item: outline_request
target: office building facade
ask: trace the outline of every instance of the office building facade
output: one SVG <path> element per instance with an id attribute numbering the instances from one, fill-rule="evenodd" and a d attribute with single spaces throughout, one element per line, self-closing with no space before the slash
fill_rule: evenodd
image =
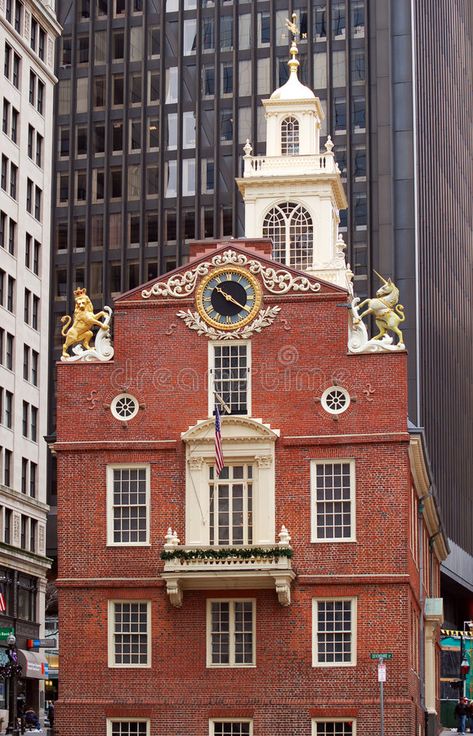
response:
<path id="1" fill-rule="evenodd" d="M 187 0 L 150 1 L 132 0 L 77 0 L 72 3 L 59 2 L 58 13 L 65 31 L 57 55 L 58 85 L 55 165 L 54 260 L 52 327 L 55 357 L 60 344 L 58 317 L 71 308 L 72 289 L 85 284 L 94 301 L 108 302 L 112 297 L 185 262 L 191 239 L 242 236 L 244 207 L 234 181 L 242 172 L 245 141 L 250 138 L 254 154 L 264 154 L 266 121 L 260 101 L 287 78 L 287 17 L 296 12 L 301 33 L 299 44 L 301 80 L 317 91 L 325 115 L 320 135 L 331 135 L 349 206 L 339 222 L 358 295 L 373 293 L 380 284 L 372 269 L 397 280 L 407 315 L 405 334 L 409 353 L 409 412 L 416 424 L 424 424 L 453 552 L 447 573 L 460 607 L 446 611 L 452 622 L 469 616 L 467 587 L 473 588 L 471 557 L 473 551 L 466 510 L 471 504 L 472 472 L 466 444 L 473 409 L 465 380 L 471 361 L 471 340 L 461 340 L 461 350 L 443 351 L 442 337 L 451 333 L 454 322 L 468 328 L 469 245 L 471 241 L 471 171 L 464 164 L 469 150 L 468 126 L 472 108 L 471 89 L 461 87 L 471 70 L 472 22 L 470 3 L 457 0 L 454 13 L 443 0 L 439 8 L 432 2 L 345 0 L 222 2 Z M 453 391 L 437 390 L 454 383 Z"/>
<path id="2" fill-rule="evenodd" d="M 0 588 L 1 592 L 0 619 L 3 634 L 0 644 L 1 666 L 7 661 L 5 631 L 15 634 L 22 669 L 18 693 L 37 709 L 43 705 L 44 690 L 40 682 L 46 678 L 44 657 L 37 651 L 28 651 L 27 642 L 44 634 L 46 575 L 51 562 L 46 556 L 47 476 L 47 447 L 43 437 L 47 433 L 49 299 L 52 157 L 53 142 L 54 64 L 55 42 L 60 32 L 53 6 L 47 2 L 25 2 L 6 0 L 0 3 L 0 34 L 2 127 L 0 133 L 1 173 L 0 202 Z M 13 694 L 8 676 L 0 685 L 0 716 L 5 727 L 12 720 Z"/>

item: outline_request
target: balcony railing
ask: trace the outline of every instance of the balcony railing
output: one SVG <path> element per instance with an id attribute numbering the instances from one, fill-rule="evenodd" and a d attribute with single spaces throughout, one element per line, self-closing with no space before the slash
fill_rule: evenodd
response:
<path id="1" fill-rule="evenodd" d="M 277 544 L 271 545 L 213 546 L 181 546 L 176 534 L 169 530 L 161 557 L 164 561 L 164 569 L 162 576 L 166 582 L 167 592 L 173 605 L 179 607 L 183 604 L 183 589 L 200 590 L 226 588 L 253 588 L 266 589 L 274 587 L 281 605 L 290 605 L 290 585 L 296 574 L 292 571 L 290 538 L 286 528 L 282 527 Z"/>
<path id="2" fill-rule="evenodd" d="M 332 153 L 328 152 L 323 154 L 302 155 L 294 156 L 244 156 L 244 177 L 275 176 L 281 176 L 287 173 L 314 174 L 339 172 L 338 166 Z"/>

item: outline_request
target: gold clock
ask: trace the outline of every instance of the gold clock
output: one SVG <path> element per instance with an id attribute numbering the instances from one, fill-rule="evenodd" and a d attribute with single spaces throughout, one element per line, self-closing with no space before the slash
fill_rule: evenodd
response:
<path id="1" fill-rule="evenodd" d="M 196 296 L 196 305 L 201 318 L 211 326 L 223 330 L 229 330 L 236 329 L 247 324 L 253 320 L 259 311 L 262 300 L 262 290 L 259 281 L 244 268 L 230 266 L 218 268 L 203 278 L 198 288 Z"/>

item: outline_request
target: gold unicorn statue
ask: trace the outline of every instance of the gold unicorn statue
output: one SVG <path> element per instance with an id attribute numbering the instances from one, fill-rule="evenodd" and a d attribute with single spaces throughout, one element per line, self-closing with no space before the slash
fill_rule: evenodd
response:
<path id="1" fill-rule="evenodd" d="M 399 303 L 399 290 L 389 277 L 388 281 L 378 273 L 374 271 L 384 284 L 376 291 L 376 297 L 362 301 L 357 307 L 357 311 L 362 309 L 367 303 L 368 308 L 353 319 L 353 324 L 356 325 L 366 316 L 373 313 L 379 332 L 379 333 L 371 339 L 382 340 L 387 331 L 394 332 L 398 337 L 398 345 L 404 345 L 403 335 L 399 328 L 399 324 L 405 321 L 404 307 Z"/>

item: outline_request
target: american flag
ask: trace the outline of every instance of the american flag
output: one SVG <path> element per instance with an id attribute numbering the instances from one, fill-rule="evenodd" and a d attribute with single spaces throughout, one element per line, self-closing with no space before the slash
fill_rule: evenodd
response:
<path id="1" fill-rule="evenodd" d="M 7 609 L 5 596 L 3 590 L 3 586 L 0 586 L 0 613 L 6 613 L 6 607 Z"/>
<path id="2" fill-rule="evenodd" d="M 224 462 L 222 444 L 220 415 L 218 405 L 216 405 L 215 408 L 215 466 L 217 474 L 219 477 L 224 467 Z"/>

